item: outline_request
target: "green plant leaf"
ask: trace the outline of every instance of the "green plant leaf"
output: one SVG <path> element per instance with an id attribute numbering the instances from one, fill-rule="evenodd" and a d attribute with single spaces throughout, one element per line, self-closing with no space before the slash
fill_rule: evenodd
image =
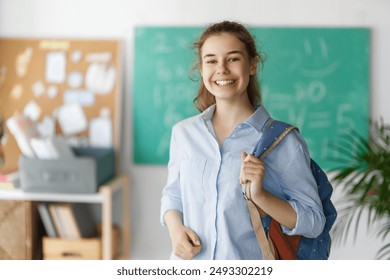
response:
<path id="1" fill-rule="evenodd" d="M 388 244 L 387 244 L 381 247 L 377 253 L 377 256 L 375 256 L 379 259 L 383 259 L 386 258 L 384 259 L 390 260 L 390 243 Z"/>
<path id="2" fill-rule="evenodd" d="M 368 137 L 361 135 L 355 130 L 350 131 L 334 144 L 335 153 L 337 157 L 332 158 L 332 160 L 338 162 L 339 166 L 332 169 L 332 182 L 338 187 L 342 187 L 344 196 L 343 205 L 339 211 L 339 216 L 333 228 L 334 238 L 345 242 L 350 234 L 348 234 L 353 228 L 354 232 L 353 242 L 356 242 L 357 236 L 357 230 L 361 221 L 362 215 L 367 209 L 368 213 L 367 222 L 367 228 L 376 232 L 378 237 L 388 237 L 390 234 L 390 127 L 385 125 L 382 120 L 381 122 L 370 122 L 370 129 Z M 385 244 L 377 254 L 378 258 L 390 257 L 390 244 Z"/>

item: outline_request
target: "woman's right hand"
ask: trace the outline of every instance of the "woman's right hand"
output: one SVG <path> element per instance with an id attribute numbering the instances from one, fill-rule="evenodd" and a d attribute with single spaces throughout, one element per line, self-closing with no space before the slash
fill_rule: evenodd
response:
<path id="1" fill-rule="evenodd" d="M 173 253 L 178 257 L 187 260 L 191 259 L 201 251 L 201 245 L 200 240 L 196 233 L 192 229 L 187 227 L 183 225 L 182 218 L 182 213 L 176 210 L 170 210 L 165 213 L 164 218 L 166 224 L 168 228 L 172 244 Z"/>
<path id="2" fill-rule="evenodd" d="M 177 227 L 176 227 L 170 231 L 173 252 L 176 256 L 186 260 L 190 260 L 191 259 L 200 252 L 202 247 L 199 238 L 193 230 L 182 225 Z"/>

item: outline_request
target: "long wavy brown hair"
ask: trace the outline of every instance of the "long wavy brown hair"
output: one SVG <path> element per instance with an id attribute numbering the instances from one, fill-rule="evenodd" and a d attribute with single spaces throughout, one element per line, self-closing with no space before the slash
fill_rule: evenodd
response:
<path id="1" fill-rule="evenodd" d="M 197 53 L 198 58 L 198 62 L 192 70 L 199 69 L 202 60 L 201 55 L 201 50 L 204 43 L 210 36 L 218 35 L 222 33 L 228 33 L 233 35 L 242 42 L 243 42 L 250 58 L 253 59 L 257 59 L 259 64 L 262 65 L 264 61 L 263 58 L 257 50 L 254 38 L 247 29 L 240 23 L 228 21 L 225 21 L 208 26 L 204 31 L 197 41 L 195 42 L 193 46 Z M 193 100 L 195 106 L 201 113 L 210 106 L 216 103 L 215 98 L 207 89 L 204 84 L 202 79 L 200 79 L 200 85 L 197 96 Z M 257 74 L 250 76 L 249 85 L 248 83 L 247 92 L 250 103 L 254 106 L 256 105 L 260 105 L 262 101 L 260 85 L 257 78 Z"/>

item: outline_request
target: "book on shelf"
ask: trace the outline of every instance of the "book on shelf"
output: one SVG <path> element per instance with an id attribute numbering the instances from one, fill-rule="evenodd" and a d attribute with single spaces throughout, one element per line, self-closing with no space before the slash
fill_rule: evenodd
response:
<path id="1" fill-rule="evenodd" d="M 19 174 L 17 170 L 0 170 L 0 190 L 10 190 L 15 189 L 17 181 L 19 178 Z"/>
<path id="2" fill-rule="evenodd" d="M 47 203 L 39 203 L 37 206 L 39 214 L 40 217 L 44 226 L 47 236 L 54 238 L 58 236 L 56 230 L 51 214 L 50 216 L 49 208 Z"/>
<path id="3" fill-rule="evenodd" d="M 13 183 L 11 182 L 0 182 L 0 190 L 11 190 L 15 189 L 15 187 Z"/>
<path id="4" fill-rule="evenodd" d="M 48 204 L 49 213 L 52 219 L 55 228 L 56 234 L 57 232 L 57 237 L 66 238 L 66 234 L 67 235 L 62 221 L 59 215 L 59 211 L 57 211 L 57 204 L 52 203 L 54 204 Z"/>
<path id="5" fill-rule="evenodd" d="M 95 237 L 97 234 L 96 228 L 93 219 L 88 207 L 82 203 L 54 203 L 49 205 L 49 211 L 53 218 L 54 224 L 57 231 L 59 237 L 67 239 L 78 239 L 82 238 Z"/>

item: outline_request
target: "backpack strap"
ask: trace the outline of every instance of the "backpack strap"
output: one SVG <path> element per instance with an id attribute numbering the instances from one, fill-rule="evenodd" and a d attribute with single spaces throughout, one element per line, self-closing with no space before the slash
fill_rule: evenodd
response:
<path id="1" fill-rule="evenodd" d="M 271 119 L 267 124 L 262 135 L 253 151 L 252 155 L 253 154 L 261 159 L 265 157 L 283 140 L 286 135 L 294 129 L 298 129 L 296 127 L 289 124 Z M 271 239 L 267 238 L 261 221 L 261 217 L 260 213 L 259 208 L 253 201 L 250 196 L 250 182 L 242 189 L 244 190 L 243 195 L 247 202 L 250 217 L 258 243 L 263 255 L 264 259 L 269 260 L 273 260 L 278 258 L 275 252 L 274 246 Z"/>
<path id="2" fill-rule="evenodd" d="M 276 259 L 276 255 L 274 247 L 269 243 L 270 239 L 266 237 L 265 231 L 263 226 L 262 224 L 261 215 L 258 209 L 258 206 L 250 199 L 249 199 L 244 195 L 246 199 L 251 221 L 255 234 L 257 240 L 262 253 L 265 260 L 274 260 Z"/>
<path id="3" fill-rule="evenodd" d="M 258 142 L 254 149 L 252 154 L 261 159 L 265 158 L 284 138 L 290 132 L 295 129 L 300 130 L 294 126 L 284 122 L 271 119 L 266 126 L 261 137 Z"/>

